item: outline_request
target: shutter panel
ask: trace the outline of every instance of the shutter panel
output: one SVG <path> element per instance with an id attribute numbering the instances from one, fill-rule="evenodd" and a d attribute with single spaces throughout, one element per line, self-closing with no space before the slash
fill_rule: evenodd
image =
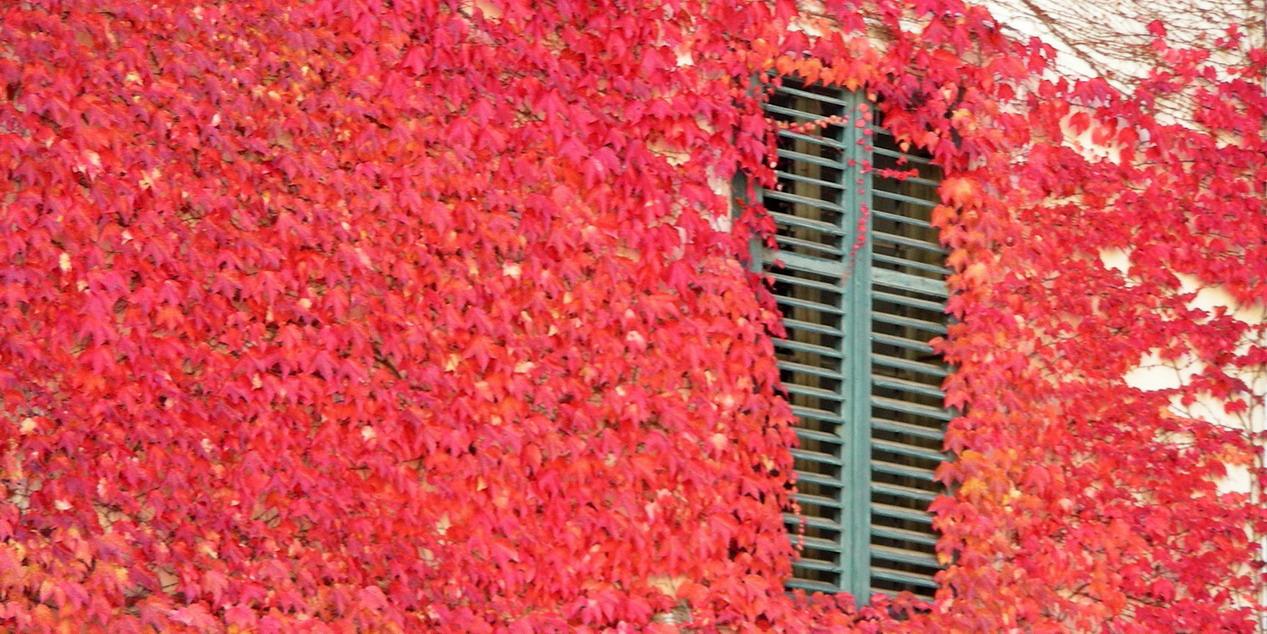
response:
<path id="1" fill-rule="evenodd" d="M 865 442 L 851 436 L 849 425 L 855 357 L 850 351 L 853 288 L 845 273 L 855 228 L 858 166 L 851 166 L 853 130 L 839 124 L 802 132 L 782 130 L 778 138 L 777 189 L 759 192 L 776 225 L 777 253 L 759 249 L 759 265 L 774 279 L 773 292 L 783 314 L 786 338 L 774 340 L 782 381 L 797 421 L 798 447 L 792 450 L 798 479 L 796 498 L 805 521 L 804 534 L 799 534 L 800 518 L 790 513 L 786 517 L 793 541 L 805 540 L 789 586 L 813 591 L 836 592 L 849 589 L 848 582 L 857 575 L 859 564 L 853 556 L 867 545 L 858 538 L 867 526 L 858 516 L 868 501 L 858 497 L 857 472 L 865 458 Z M 771 119 L 797 124 L 852 113 L 852 100 L 836 91 L 821 90 L 787 81 L 766 107 Z"/>
<path id="2" fill-rule="evenodd" d="M 947 370 L 927 342 L 946 333 L 945 308 L 947 298 L 945 252 L 938 240 L 937 230 L 929 223 L 941 174 L 926 158 L 901 152 L 892 138 L 878 128 L 874 131 L 872 161 L 876 169 L 916 170 L 915 176 L 900 180 L 873 170 L 871 182 L 871 239 L 869 248 L 871 311 L 870 315 L 871 541 L 871 591 L 892 593 L 905 590 L 930 597 L 936 587 L 933 578 L 939 567 L 933 550 L 936 539 L 926 507 L 940 490 L 932 471 L 945 457 L 941 451 L 945 424 L 953 417 L 944 406 L 940 386 Z"/>
<path id="3" fill-rule="evenodd" d="M 935 230 L 928 223 L 939 175 L 925 159 L 900 153 L 889 137 L 876 133 L 874 155 L 867 156 L 864 129 L 853 125 L 861 100 L 857 94 L 808 86 L 787 78 L 766 106 L 769 118 L 794 124 L 842 116 L 846 121 L 804 131 L 779 131 L 775 189 L 759 192 L 776 225 L 777 252 L 754 248 L 754 264 L 774 279 L 773 292 L 784 317 L 786 337 L 775 341 L 783 385 L 797 419 L 798 447 L 793 450 L 797 475 L 796 498 L 805 521 L 803 536 L 799 517 L 786 515 L 792 539 L 804 545 L 788 587 L 827 592 L 847 591 L 863 599 L 875 591 L 892 592 L 907 590 L 931 596 L 937 564 L 932 550 L 935 539 L 926 509 L 936 491 L 931 472 L 941 458 L 942 429 L 950 416 L 941 405 L 940 382 L 947 372 L 926 342 L 944 332 L 945 272 Z M 896 168 L 901 157 L 920 169 L 918 178 L 899 181 L 863 170 L 872 159 L 879 168 Z M 852 258 L 861 207 L 870 203 L 872 239 Z"/>

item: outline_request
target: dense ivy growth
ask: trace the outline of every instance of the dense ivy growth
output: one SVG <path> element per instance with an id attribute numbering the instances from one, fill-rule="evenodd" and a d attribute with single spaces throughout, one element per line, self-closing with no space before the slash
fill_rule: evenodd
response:
<path id="1" fill-rule="evenodd" d="M 1267 154 L 1261 49 L 1241 67 L 1209 69 L 1206 50 L 1171 50 L 1156 25 L 1155 70 L 1134 94 L 1040 77 L 1049 49 L 1008 40 L 986 11 L 954 0 L 827 1 L 821 18 L 799 17 L 791 1 L 691 0 L 623 3 L 399 0 L 204 3 L 34 0 L 0 7 L 0 484 L 0 622 L 19 631 L 517 631 L 646 627 L 653 614 L 686 602 L 698 627 L 952 631 L 1249 631 L 1255 610 L 1256 544 L 1267 519 L 1255 497 L 1218 488 L 1228 464 L 1267 484 L 1254 436 L 1177 407 L 1213 399 L 1245 421 L 1263 403 L 1245 377 L 1267 363 L 1261 321 L 1196 306 L 1189 278 L 1252 307 L 1267 303 Z M 791 435 L 767 333 L 779 317 L 741 261 L 750 231 L 769 227 L 753 208 L 729 231 L 725 184 L 738 169 L 768 183 L 768 128 L 751 78 L 779 72 L 873 94 L 895 135 L 931 151 L 950 173 L 937 214 L 954 270 L 947 401 L 969 412 L 952 424 L 947 444 L 959 457 L 941 471 L 955 493 L 936 502 L 947 568 L 932 606 L 853 609 L 848 598 L 785 597 L 781 584 L 793 555 L 779 513 L 788 501 Z M 1123 378 L 1149 355 L 1197 364 L 1186 383 L 1163 391 L 1136 390 Z M 1126 273 L 1102 265 L 1104 249 L 1130 250 Z M 1070 132 L 1118 150 L 1099 156 L 1072 146 Z M 1179 107 L 1185 126 L 1156 114 Z M 1211 48 L 1239 46 L 1236 30 Z"/>

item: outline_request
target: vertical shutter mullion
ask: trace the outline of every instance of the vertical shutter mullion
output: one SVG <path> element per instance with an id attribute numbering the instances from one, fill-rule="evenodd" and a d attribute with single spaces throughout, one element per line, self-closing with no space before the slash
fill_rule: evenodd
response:
<path id="1" fill-rule="evenodd" d="M 841 171 L 848 212 L 845 220 L 846 238 L 844 244 L 846 253 L 847 297 L 845 352 L 841 372 L 846 377 L 845 446 L 845 469 L 844 506 L 848 515 L 842 544 L 848 568 L 841 585 L 860 603 L 865 602 L 871 595 L 870 490 L 871 473 L 870 390 L 870 225 L 861 225 L 861 208 L 870 203 L 870 172 L 863 170 L 864 159 L 869 160 L 865 147 L 867 140 L 856 123 L 861 120 L 863 99 L 856 91 L 844 94 L 849 104 L 842 142 L 846 153 L 842 160 L 850 167 Z"/>
<path id="2" fill-rule="evenodd" d="M 738 204 L 732 210 L 732 220 L 740 218 L 744 207 L 748 207 L 748 179 L 742 171 L 738 171 L 732 179 L 731 186 L 734 197 Z M 753 238 L 748 241 L 749 260 L 748 269 L 760 275 L 764 259 L 764 246 L 759 238 Z M 754 203 L 758 205 L 764 204 L 763 189 L 759 186 L 753 186 Z"/>

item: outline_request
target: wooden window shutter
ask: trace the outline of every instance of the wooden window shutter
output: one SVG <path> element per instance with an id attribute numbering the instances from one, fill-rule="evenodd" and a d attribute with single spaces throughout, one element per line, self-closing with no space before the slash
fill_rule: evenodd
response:
<path id="1" fill-rule="evenodd" d="M 761 201 L 776 222 L 778 251 L 755 248 L 755 264 L 774 279 L 773 292 L 783 315 L 786 337 L 775 341 L 783 385 L 797 419 L 798 447 L 793 450 L 798 480 L 796 498 L 805 521 L 804 547 L 788 586 L 812 591 L 851 592 L 862 601 L 875 592 L 894 593 L 905 590 L 931 597 L 938 566 L 933 549 L 936 539 L 926 507 L 938 491 L 932 472 L 940 460 L 944 426 L 953 416 L 943 405 L 940 384 L 947 371 L 927 341 L 945 333 L 945 254 L 929 221 L 941 172 L 923 156 L 901 152 L 882 128 L 855 125 L 866 100 L 856 93 L 805 85 L 789 78 L 773 95 L 766 112 L 773 120 L 800 123 L 838 116 L 823 127 L 778 132 L 777 188 L 760 190 Z M 792 539 L 800 544 L 800 517 L 786 515 Z M 883 169 L 917 172 L 905 180 L 884 175 Z"/>

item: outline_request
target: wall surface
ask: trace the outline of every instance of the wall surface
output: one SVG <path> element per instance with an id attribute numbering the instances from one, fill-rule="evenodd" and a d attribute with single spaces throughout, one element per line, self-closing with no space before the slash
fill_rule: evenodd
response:
<path id="1" fill-rule="evenodd" d="M 1079 2 L 1075 0 L 984 0 L 978 3 L 986 7 L 1005 24 L 1005 31 L 1020 37 L 1037 37 L 1054 48 L 1059 56 L 1054 71 L 1064 76 L 1078 78 L 1107 77 L 1120 86 L 1127 86 L 1147 73 L 1149 66 L 1140 63 L 1141 52 L 1147 51 L 1150 39 L 1148 24 L 1154 20 L 1163 20 L 1172 42 L 1187 45 L 1207 44 L 1226 35 L 1225 28 L 1231 24 L 1239 24 L 1246 41 L 1237 49 L 1242 53 L 1263 42 L 1267 5 L 1260 0 L 1175 0 L 1160 2 L 1145 0 L 1113 0 L 1105 2 Z M 1235 62 L 1235 56 L 1228 55 L 1227 62 Z"/>
<path id="2" fill-rule="evenodd" d="M 1238 25 L 1243 38 L 1237 46 L 1213 53 L 1211 60 L 1223 65 L 1244 64 L 1247 52 L 1267 42 L 1267 3 L 1260 0 L 1174 0 L 1160 3 L 1147 0 L 1115 0 L 1108 2 L 1084 2 L 1065 0 L 981 0 L 982 4 L 1004 23 L 1004 31 L 1017 38 L 1037 37 L 1053 48 L 1057 56 L 1048 74 L 1075 79 L 1105 78 L 1117 88 L 1128 91 L 1152 69 L 1149 24 L 1158 19 L 1165 24 L 1167 38 L 1174 46 L 1204 48 L 1228 35 L 1227 25 Z M 1172 409 L 1177 416 L 1208 420 L 1246 434 L 1262 434 L 1267 425 L 1267 374 L 1267 370 L 1245 371 L 1241 377 L 1259 397 L 1248 411 L 1228 414 L 1219 400 L 1209 397 L 1185 405 L 1173 398 Z M 1167 360 L 1149 353 L 1125 377 L 1130 386 L 1143 391 L 1172 390 L 1183 387 L 1201 368 L 1200 362 L 1189 357 Z M 1265 318 L 1263 305 L 1242 306 L 1218 286 L 1204 286 L 1191 275 L 1181 275 L 1183 292 L 1196 293 L 1189 306 L 1206 311 L 1224 309 L 1245 323 L 1261 324 Z M 1234 464 L 1220 483 L 1221 490 L 1262 497 L 1246 467 Z M 1103 264 L 1128 276 L 1130 252 L 1116 249 L 1101 252 Z M 1111 157 L 1113 153 L 1086 141 L 1086 135 L 1069 141 L 1087 157 L 1099 152 Z M 1240 350 L 1261 342 L 1248 337 Z M 1259 631 L 1267 631 L 1267 613 L 1259 624 Z M 1256 458 L 1260 466 L 1267 457 L 1267 453 Z M 1267 586 L 1261 595 L 1267 601 Z M 1267 557 L 1267 540 L 1262 549 Z"/>

